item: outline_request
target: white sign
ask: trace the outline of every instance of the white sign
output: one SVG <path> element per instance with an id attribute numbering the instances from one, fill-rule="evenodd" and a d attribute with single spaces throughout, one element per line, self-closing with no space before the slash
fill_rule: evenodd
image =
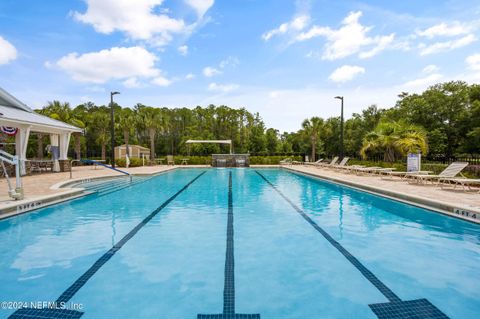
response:
<path id="1" fill-rule="evenodd" d="M 419 153 L 415 154 L 413 153 L 409 153 L 407 156 L 407 171 L 410 172 L 415 172 L 420 171 L 421 167 L 421 154 Z"/>

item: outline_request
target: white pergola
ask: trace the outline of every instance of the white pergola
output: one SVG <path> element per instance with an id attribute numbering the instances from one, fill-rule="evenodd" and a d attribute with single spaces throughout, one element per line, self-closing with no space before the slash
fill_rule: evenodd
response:
<path id="1" fill-rule="evenodd" d="M 184 143 L 188 144 L 199 143 L 206 143 L 223 144 L 229 144 L 230 146 L 230 154 L 232 154 L 232 141 L 230 140 L 188 140 Z"/>
<path id="2" fill-rule="evenodd" d="M 38 133 L 50 135 L 51 146 L 59 146 L 59 160 L 67 160 L 68 148 L 71 134 L 77 132 L 82 132 L 82 129 L 48 117 L 39 114 L 35 112 L 29 107 L 0 87 L 0 126 L 11 127 L 17 128 L 18 132 L 15 136 L 15 148 L 19 161 L 22 175 L 26 174 L 25 165 L 28 141 L 31 133 Z"/>

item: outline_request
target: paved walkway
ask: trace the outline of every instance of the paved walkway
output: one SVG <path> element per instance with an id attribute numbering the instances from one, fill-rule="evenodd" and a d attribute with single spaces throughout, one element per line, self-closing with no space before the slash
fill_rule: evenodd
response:
<path id="1" fill-rule="evenodd" d="M 429 206 L 429 203 L 436 202 L 446 207 L 454 207 L 463 208 L 471 211 L 480 212 L 480 194 L 477 192 L 464 192 L 460 186 L 455 189 L 451 187 L 443 189 L 432 184 L 424 185 L 411 184 L 397 177 L 382 179 L 381 176 L 373 176 L 357 175 L 343 171 L 338 171 L 320 167 L 315 167 L 308 165 L 290 165 L 285 168 L 308 174 L 315 175 L 319 177 L 329 179 L 350 185 L 368 189 L 382 193 L 387 193 L 398 195 L 406 200 L 410 197 L 415 199 L 424 200 L 425 205 Z"/>

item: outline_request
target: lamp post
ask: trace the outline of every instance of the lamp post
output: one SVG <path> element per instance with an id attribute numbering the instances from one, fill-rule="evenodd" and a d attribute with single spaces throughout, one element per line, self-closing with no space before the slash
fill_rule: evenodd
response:
<path id="1" fill-rule="evenodd" d="M 344 155 L 344 142 L 343 131 L 344 117 L 343 113 L 344 103 L 344 97 L 342 96 L 336 96 L 335 99 L 337 99 L 341 100 L 341 112 L 340 135 L 340 158 L 343 159 Z"/>
<path id="2" fill-rule="evenodd" d="M 113 96 L 117 94 L 120 94 L 120 92 L 115 91 L 110 93 L 111 99 L 110 104 L 111 112 L 110 116 L 111 114 L 111 164 L 112 168 L 115 168 L 115 158 L 114 149 L 115 145 L 114 136 L 114 111 Z"/>

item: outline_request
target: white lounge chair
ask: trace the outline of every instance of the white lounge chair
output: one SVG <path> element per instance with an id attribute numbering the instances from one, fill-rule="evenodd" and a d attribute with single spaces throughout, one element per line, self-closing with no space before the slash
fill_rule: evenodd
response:
<path id="1" fill-rule="evenodd" d="M 345 167 L 346 163 L 348 162 L 350 158 L 348 157 L 344 157 L 340 162 L 340 163 L 336 165 L 330 166 L 330 168 L 337 169 L 343 169 L 341 168 Z"/>
<path id="2" fill-rule="evenodd" d="M 302 164 L 307 165 L 320 165 L 320 163 L 322 163 L 324 159 L 322 158 L 314 162 L 305 162 Z"/>
<path id="3" fill-rule="evenodd" d="M 292 159 L 290 158 L 286 158 L 282 160 L 278 163 L 281 165 L 292 165 Z"/>
<path id="4" fill-rule="evenodd" d="M 339 157 L 337 156 L 333 158 L 329 163 L 325 162 L 320 162 L 322 163 L 317 164 L 317 167 L 330 167 L 336 165 L 338 161 Z"/>
<path id="5" fill-rule="evenodd" d="M 443 190 L 444 185 L 454 185 L 454 190 L 458 185 L 462 186 L 464 191 L 468 190 L 473 191 L 478 191 L 479 194 L 480 192 L 480 179 L 459 178 L 443 178 L 439 179 L 439 182 L 444 182 L 440 184 Z M 478 188 L 477 189 L 473 189 L 472 186 L 477 186 Z"/>
<path id="6" fill-rule="evenodd" d="M 439 174 L 437 175 L 428 175 L 418 174 L 412 175 L 410 181 L 414 181 L 418 183 L 427 183 L 428 181 L 440 183 L 440 180 L 444 179 L 455 178 L 467 165 L 468 167 L 468 162 L 455 162 L 451 164 Z"/>

